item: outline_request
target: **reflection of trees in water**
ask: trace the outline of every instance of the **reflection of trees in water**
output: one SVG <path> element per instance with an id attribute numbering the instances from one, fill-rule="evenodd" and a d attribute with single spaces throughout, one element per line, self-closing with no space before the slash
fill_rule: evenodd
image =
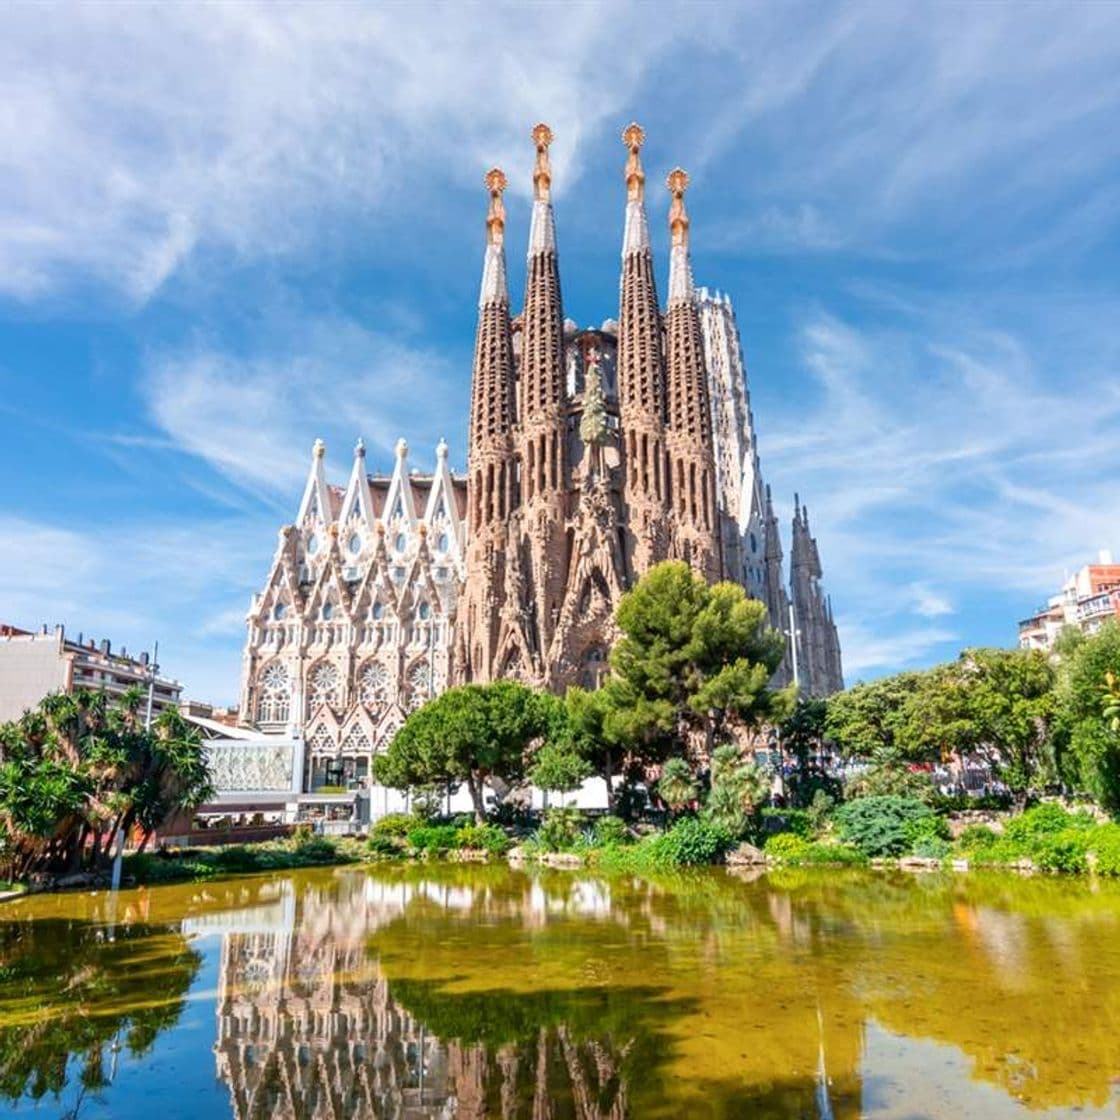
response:
<path id="1" fill-rule="evenodd" d="M 83 1092 L 96 1092 L 109 1084 L 116 1053 L 122 1048 L 139 1055 L 150 1049 L 159 1033 L 176 1024 L 184 1008 L 184 998 L 201 962 L 179 931 L 139 924 L 120 926 L 108 938 L 104 927 L 83 921 L 43 920 L 0 923 L 0 978 L 5 1006 L 4 1024 L 0 1029 L 0 1094 L 10 1100 L 60 1094 L 76 1074 Z"/>

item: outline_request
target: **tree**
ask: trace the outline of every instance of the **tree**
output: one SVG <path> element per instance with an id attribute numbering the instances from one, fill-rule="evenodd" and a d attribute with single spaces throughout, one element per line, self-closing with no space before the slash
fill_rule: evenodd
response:
<path id="1" fill-rule="evenodd" d="M 792 803 L 796 806 L 805 807 L 811 804 L 817 791 L 822 790 L 835 799 L 841 795 L 840 783 L 816 761 L 824 746 L 829 702 L 823 698 L 800 697 L 791 713 L 780 725 L 780 740 L 783 751 L 792 754 L 794 761 L 794 770 L 787 784 Z"/>
<path id="2" fill-rule="evenodd" d="M 678 813 L 696 798 L 698 790 L 689 765 L 683 758 L 674 757 L 667 760 L 663 767 L 657 786 L 658 794 L 674 816 Z"/>
<path id="3" fill-rule="evenodd" d="M 139 715 L 143 696 L 134 689 L 112 704 L 104 694 L 81 690 L 73 694 L 53 694 L 17 721 L 0 726 L 0 828 L 4 837 L 3 860 L 8 877 L 22 879 L 35 872 L 77 871 L 85 864 L 96 870 L 106 865 L 116 836 L 130 834 L 136 825 L 142 832 L 141 848 L 153 832 L 172 814 L 194 808 L 211 794 L 209 775 L 199 734 L 175 710 L 162 713 L 150 731 L 144 728 Z"/>
<path id="4" fill-rule="evenodd" d="M 774 692 L 768 685 L 783 656 L 783 637 L 766 625 L 765 605 L 748 597 L 741 585 L 720 583 L 710 586 L 684 562 L 670 561 L 652 567 L 620 601 L 615 618 L 622 635 L 610 654 L 611 675 L 604 687 L 603 735 L 622 749 L 624 771 L 659 764 L 671 757 L 685 757 L 691 739 L 702 736 L 708 749 L 729 738 L 734 730 L 782 718 L 793 704 L 794 688 Z"/>
<path id="5" fill-rule="evenodd" d="M 711 762 L 711 785 L 706 801 L 705 816 L 730 836 L 738 838 L 745 832 L 750 817 L 770 798 L 771 776 L 752 760 L 744 758 L 736 746 L 726 743 L 713 752 Z"/>
<path id="6" fill-rule="evenodd" d="M 1120 813 L 1120 625 L 1110 621 L 1094 635 L 1075 645 L 1061 663 L 1059 671 L 1058 702 L 1059 745 L 1067 750 L 1076 776 L 1113 813 Z"/>
<path id="7" fill-rule="evenodd" d="M 546 733 L 553 708 L 525 686 L 514 681 L 501 680 L 485 684 L 472 684 L 449 689 L 410 714 L 393 739 L 386 753 L 374 760 L 374 773 L 381 784 L 400 789 L 466 783 L 478 822 L 485 821 L 484 789 L 488 783 L 521 781 L 525 776 L 528 746 Z"/>
<path id="8" fill-rule="evenodd" d="M 974 649 L 963 652 L 956 666 L 954 702 L 946 705 L 944 710 L 952 725 L 952 737 L 964 748 L 986 758 L 995 773 L 1009 789 L 1020 807 L 1025 805 L 1029 791 L 1055 778 L 1050 733 L 1056 709 L 1055 672 L 1045 652 L 1037 650 Z"/>
<path id="9" fill-rule="evenodd" d="M 566 701 L 549 693 L 541 693 L 535 697 L 541 719 L 541 742 L 533 754 L 528 773 L 533 784 L 542 790 L 563 793 L 577 790 L 594 771 L 584 752 L 584 742 L 579 730 L 570 717 Z"/>
<path id="10" fill-rule="evenodd" d="M 925 761 L 935 749 L 916 732 L 913 709 L 927 696 L 927 674 L 910 671 L 868 682 L 862 682 L 828 699 L 823 729 L 847 757 L 866 759 L 880 766 L 896 766 L 908 761 Z"/>

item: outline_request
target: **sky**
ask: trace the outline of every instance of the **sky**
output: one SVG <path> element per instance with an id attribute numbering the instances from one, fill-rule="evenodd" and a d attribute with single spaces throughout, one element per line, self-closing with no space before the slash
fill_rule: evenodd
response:
<path id="1" fill-rule="evenodd" d="M 507 246 L 514 303 L 522 295 L 533 150 L 528 131 L 540 119 L 553 127 L 554 194 L 566 316 L 585 326 L 616 316 L 624 199 L 622 126 L 642 122 L 651 225 L 662 293 L 667 271 L 667 170 L 687 168 L 695 278 L 733 297 L 745 351 L 763 470 L 775 493 L 787 545 L 795 490 L 808 506 L 838 620 L 848 682 L 951 658 L 966 645 L 1014 645 L 1017 626 L 1073 571 L 1120 537 L 1120 4 L 661 4 L 594 5 L 4 5 L 0 27 L 0 620 L 31 628 L 47 622 L 138 650 L 159 640 L 162 666 L 196 699 L 235 703 L 249 596 L 264 584 L 280 526 L 295 516 L 315 437 L 325 439 L 330 477 L 344 485 L 356 437 L 365 437 L 370 468 L 390 470 L 395 439 L 407 438 L 414 467 L 430 467 L 441 435 L 462 469 L 487 196 L 481 176 L 496 163 L 509 175 Z"/>

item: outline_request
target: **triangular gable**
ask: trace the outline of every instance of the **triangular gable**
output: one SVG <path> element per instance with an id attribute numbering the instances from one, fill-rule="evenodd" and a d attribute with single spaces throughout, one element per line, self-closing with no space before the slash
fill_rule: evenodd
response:
<path id="1" fill-rule="evenodd" d="M 296 525 L 303 526 L 310 524 L 328 524 L 332 518 L 330 493 L 325 476 L 324 464 L 325 445 L 321 439 L 317 439 L 313 446 L 312 461 L 296 521 Z"/>

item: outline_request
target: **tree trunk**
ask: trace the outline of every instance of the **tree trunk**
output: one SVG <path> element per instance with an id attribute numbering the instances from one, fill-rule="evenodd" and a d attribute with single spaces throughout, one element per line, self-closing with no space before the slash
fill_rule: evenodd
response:
<path id="1" fill-rule="evenodd" d="M 613 813 L 615 806 L 615 796 L 613 788 L 613 757 L 612 752 L 608 749 L 605 756 L 605 767 L 604 778 L 606 790 L 608 812 Z"/>
<path id="2" fill-rule="evenodd" d="M 466 780 L 467 785 L 474 809 L 477 824 L 484 824 L 486 817 L 483 796 L 483 782 L 472 772 L 468 773 Z"/>

